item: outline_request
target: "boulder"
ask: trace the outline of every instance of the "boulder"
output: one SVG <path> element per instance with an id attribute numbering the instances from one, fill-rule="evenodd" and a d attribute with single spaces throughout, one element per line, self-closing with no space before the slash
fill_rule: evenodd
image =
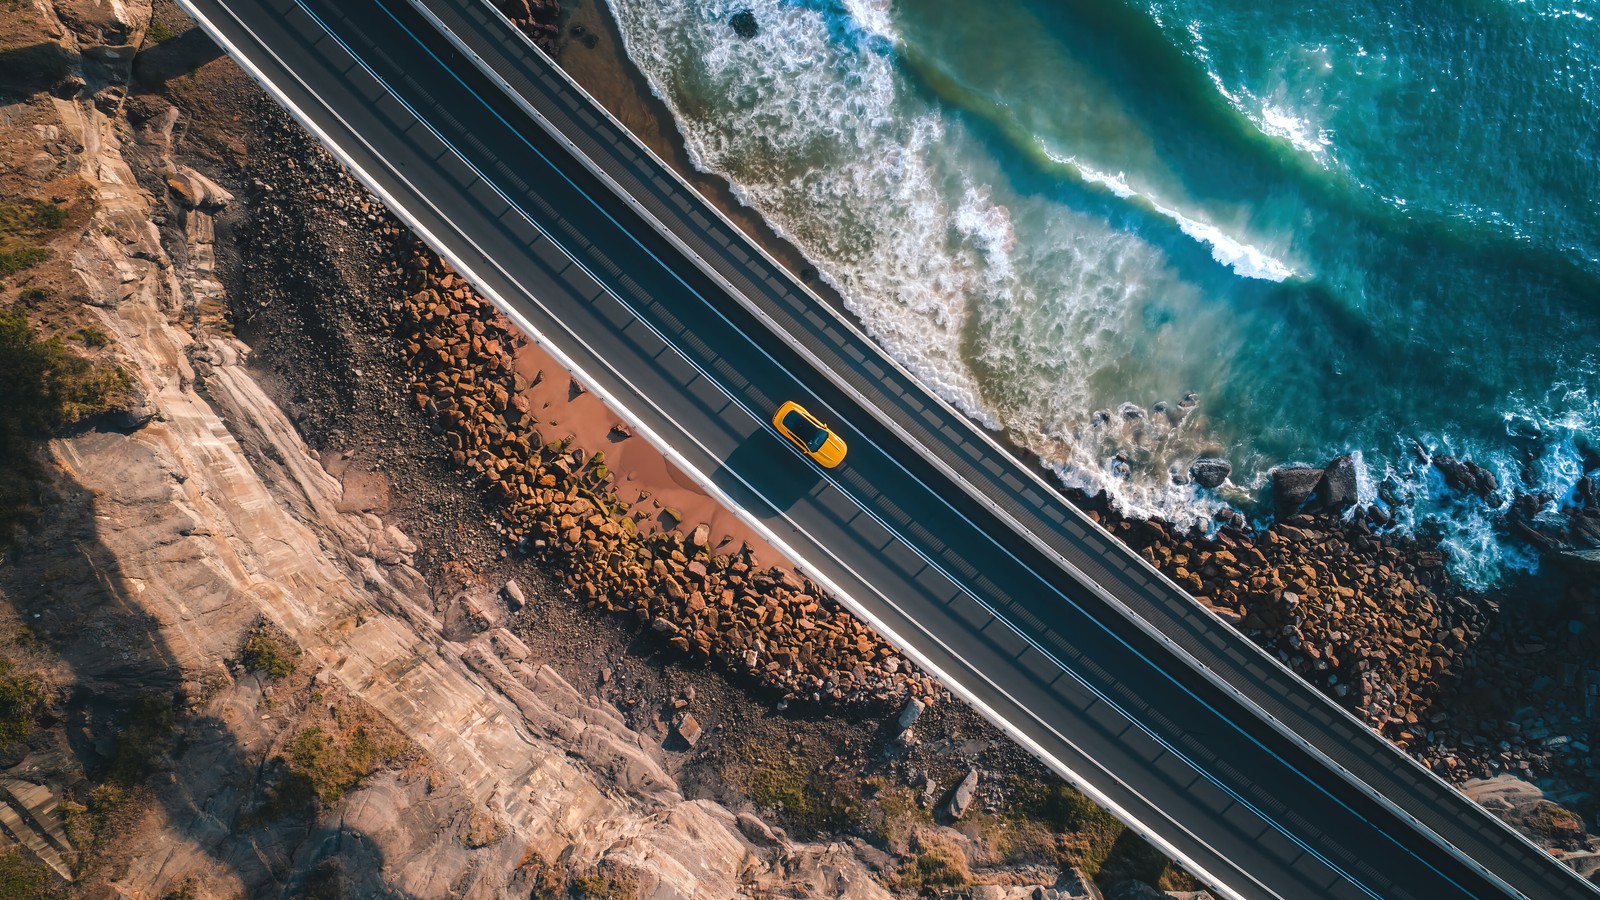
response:
<path id="1" fill-rule="evenodd" d="M 233 199 L 231 193 L 200 173 L 188 167 L 184 167 L 167 177 L 167 185 L 169 190 L 179 205 L 186 209 L 201 209 L 214 212 L 225 208 Z"/>
<path id="2" fill-rule="evenodd" d="M 974 798 L 979 776 L 977 769 L 972 768 L 955 789 L 952 793 L 945 810 L 950 819 L 955 820 L 961 819 L 969 808 Z"/>
<path id="3" fill-rule="evenodd" d="M 1342 510 L 1357 502 L 1357 473 L 1353 458 L 1347 454 L 1333 459 L 1324 471 L 1315 490 L 1325 506 L 1331 510 Z"/>
<path id="4" fill-rule="evenodd" d="M 913 696 L 908 698 L 898 718 L 898 726 L 902 729 L 910 729 L 925 709 L 925 704 L 917 698 Z"/>
<path id="5" fill-rule="evenodd" d="M 505 584 L 502 591 L 503 595 L 510 610 L 514 612 L 526 605 L 526 598 L 521 588 L 514 579 L 510 579 Z"/>
<path id="6" fill-rule="evenodd" d="M 1310 467 L 1285 467 L 1272 470 L 1273 491 L 1276 507 L 1280 513 L 1289 513 L 1298 510 L 1316 490 L 1323 478 L 1324 470 Z"/>
<path id="7" fill-rule="evenodd" d="M 702 735 L 703 731 L 702 727 L 691 713 L 685 713 L 677 719 L 675 729 L 677 734 L 689 747 L 694 747 Z"/>
<path id="8" fill-rule="evenodd" d="M 158 410 L 142 392 L 104 414 L 103 420 L 110 429 L 126 433 L 136 432 L 158 416 Z"/>
<path id="9" fill-rule="evenodd" d="M 1209 457 L 1203 457 L 1196 460 L 1189 468 L 1189 474 L 1194 483 L 1205 489 L 1213 489 L 1223 484 L 1231 474 L 1231 464 L 1224 459 Z"/>
<path id="10" fill-rule="evenodd" d="M 751 813 L 743 812 L 736 815 L 736 824 L 740 831 L 752 844 L 765 847 L 774 847 L 781 846 L 785 839 L 778 830 L 773 828 Z"/>

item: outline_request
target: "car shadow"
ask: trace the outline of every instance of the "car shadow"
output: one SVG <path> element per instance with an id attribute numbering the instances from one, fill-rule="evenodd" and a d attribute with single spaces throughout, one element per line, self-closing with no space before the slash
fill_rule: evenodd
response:
<path id="1" fill-rule="evenodd" d="M 780 437 L 763 428 L 747 437 L 712 473 L 712 482 L 742 507 L 764 520 L 776 518 L 788 511 L 799 498 L 810 492 L 823 478 L 817 466 L 786 445 Z"/>

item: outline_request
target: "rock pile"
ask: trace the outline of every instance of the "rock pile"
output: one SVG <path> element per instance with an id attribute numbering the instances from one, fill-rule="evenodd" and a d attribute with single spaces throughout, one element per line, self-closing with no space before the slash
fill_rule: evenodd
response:
<path id="1" fill-rule="evenodd" d="M 398 330 L 414 380 L 410 386 L 413 403 L 433 418 L 455 466 L 477 473 L 498 517 L 495 527 L 515 546 L 550 563 L 574 596 L 588 608 L 630 616 L 642 627 L 690 658 L 713 660 L 750 675 L 789 701 L 887 705 L 910 694 L 930 697 L 938 690 L 870 629 L 830 599 L 818 585 L 788 569 L 761 566 L 747 545 L 729 554 L 711 546 L 709 529 L 648 531 L 615 493 L 602 451 L 588 452 L 567 438 L 542 434 L 523 394 L 529 386 L 513 367 L 513 347 L 521 340 L 489 302 L 480 298 L 434 255 L 411 243 L 403 247 L 391 272 L 404 294 Z"/>
<path id="2" fill-rule="evenodd" d="M 1168 577 L 1278 657 L 1309 682 L 1322 688 L 1401 746 L 1411 748 L 1424 741 L 1431 702 L 1471 662 L 1471 649 L 1487 623 L 1486 609 L 1474 597 L 1453 589 L 1441 553 L 1373 533 L 1364 514 L 1345 520 L 1298 514 L 1255 534 L 1224 527 L 1214 539 L 1179 534 L 1158 522 L 1123 520 L 1110 513 L 1092 513 Z"/>

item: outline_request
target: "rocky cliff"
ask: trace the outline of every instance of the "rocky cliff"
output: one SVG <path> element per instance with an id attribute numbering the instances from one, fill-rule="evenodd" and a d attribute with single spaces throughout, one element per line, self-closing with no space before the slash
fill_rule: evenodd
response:
<path id="1" fill-rule="evenodd" d="M 14 175 L 70 173 L 93 200 L 93 219 L 56 246 L 140 398 L 125 416 L 49 442 L 52 475 L 41 489 L 49 514 L 18 542 L 0 571 L 2 595 L 33 637 L 35 662 L 50 675 L 53 709 L 70 719 L 61 748 L 44 737 L 0 777 L 0 843 L 19 842 L 91 893 L 157 897 L 182 888 L 192 896 L 255 895 L 335 881 L 356 895 L 495 896 L 549 882 L 556 867 L 659 896 L 717 897 L 825 882 L 854 897 L 883 893 L 850 854 L 786 839 L 707 800 L 689 800 L 661 762 L 659 744 L 626 727 L 613 710 L 573 689 L 484 611 L 485 628 L 447 635 L 427 583 L 411 565 L 415 544 L 375 515 L 341 511 L 344 485 L 325 469 L 251 374 L 250 349 L 220 326 L 214 218 L 233 201 L 228 192 L 172 159 L 176 110 L 134 122 L 123 114 L 130 63 L 151 18 L 148 4 L 81 0 L 7 11 L 9 37 L 65 47 L 63 72 L 49 89 L 8 108 L 7 138 L 33 140 L 33 154 L 13 155 Z M 172 734 L 146 762 L 155 775 L 111 834 L 72 822 L 75 785 L 105 782 L 142 726 L 114 701 L 154 694 L 152 734 Z M 317 751 L 328 745 L 378 761 L 355 778 L 323 780 Z M 310 819 L 288 801 L 286 771 L 304 771 L 326 804 Z M 269 633 L 281 659 L 270 665 L 241 651 L 253 636 Z M 96 864 L 86 867 L 83 843 L 96 840 Z"/>

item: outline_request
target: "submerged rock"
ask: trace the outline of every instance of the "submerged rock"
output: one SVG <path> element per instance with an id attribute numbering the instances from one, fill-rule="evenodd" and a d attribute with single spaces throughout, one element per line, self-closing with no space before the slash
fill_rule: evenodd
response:
<path id="1" fill-rule="evenodd" d="M 738 37 L 748 40 L 754 38 L 759 32 L 759 27 L 753 12 L 749 9 L 744 9 L 734 13 L 729 20 L 730 27 Z"/>
<path id="2" fill-rule="evenodd" d="M 1229 462 L 1220 458 L 1202 457 L 1190 465 L 1189 474 L 1194 483 L 1205 489 L 1213 489 L 1223 484 L 1231 474 L 1232 468 Z"/>

